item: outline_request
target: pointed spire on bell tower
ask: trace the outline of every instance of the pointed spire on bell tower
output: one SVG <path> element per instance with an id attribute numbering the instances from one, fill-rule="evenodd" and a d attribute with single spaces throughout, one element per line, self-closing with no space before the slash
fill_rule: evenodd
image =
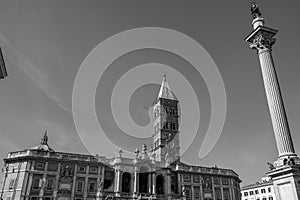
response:
<path id="1" fill-rule="evenodd" d="M 175 100 L 173 96 L 172 92 L 169 86 L 167 80 L 165 72 L 163 75 L 163 79 L 162 82 L 158 96 L 158 100 L 160 98 L 162 98 L 168 99 Z"/>

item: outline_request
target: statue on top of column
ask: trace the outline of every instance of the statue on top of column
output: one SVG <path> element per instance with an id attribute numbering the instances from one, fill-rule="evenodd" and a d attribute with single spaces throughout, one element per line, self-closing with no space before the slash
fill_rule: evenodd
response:
<path id="1" fill-rule="evenodd" d="M 253 18 L 254 19 L 260 17 L 261 17 L 261 11 L 260 13 L 258 5 L 254 2 L 251 3 L 251 9 L 250 7 L 251 14 Z"/>

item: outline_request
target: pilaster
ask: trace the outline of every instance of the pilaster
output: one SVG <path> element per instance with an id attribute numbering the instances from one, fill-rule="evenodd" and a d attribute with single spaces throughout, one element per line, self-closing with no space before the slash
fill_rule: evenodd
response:
<path id="1" fill-rule="evenodd" d="M 156 174 L 154 171 L 152 174 L 152 182 L 153 180 L 152 189 L 152 194 L 154 194 L 155 196 L 156 192 Z"/>
<path id="2" fill-rule="evenodd" d="M 87 165 L 86 176 L 85 177 L 84 192 L 84 196 L 83 194 L 85 200 L 86 198 L 87 200 L 88 188 L 88 178 L 89 166 Z"/>
<path id="3" fill-rule="evenodd" d="M 133 197 L 136 198 L 137 197 L 138 189 L 138 174 L 137 169 L 135 166 L 134 173 L 134 184 Z"/>
<path id="4" fill-rule="evenodd" d="M 42 182 L 42 186 L 40 190 L 39 197 L 40 200 L 43 200 L 44 190 L 46 185 L 47 171 L 48 166 L 48 162 L 45 163 L 45 169 L 44 167 L 45 170 L 43 174 Z"/>
<path id="5" fill-rule="evenodd" d="M 77 174 L 77 170 L 78 166 L 76 163 L 74 167 L 73 182 L 71 194 L 71 199 L 74 199 L 75 195 L 76 188 Z"/>

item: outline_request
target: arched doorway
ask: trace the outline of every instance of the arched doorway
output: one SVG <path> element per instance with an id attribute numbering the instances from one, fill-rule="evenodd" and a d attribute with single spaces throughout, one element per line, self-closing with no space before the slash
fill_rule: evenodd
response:
<path id="1" fill-rule="evenodd" d="M 160 195 L 164 194 L 164 183 L 165 181 L 163 175 L 158 175 L 156 178 L 156 194 Z"/>
<path id="2" fill-rule="evenodd" d="M 130 192 L 131 178 L 131 174 L 127 172 L 126 172 L 122 174 L 122 192 L 126 193 L 130 193 L 131 191 Z"/>

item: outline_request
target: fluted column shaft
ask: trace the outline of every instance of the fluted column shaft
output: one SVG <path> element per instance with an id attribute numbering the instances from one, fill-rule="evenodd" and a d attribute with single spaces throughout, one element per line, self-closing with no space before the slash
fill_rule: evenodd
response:
<path id="1" fill-rule="evenodd" d="M 266 95 L 272 122 L 275 138 L 279 155 L 279 156 L 291 155 L 295 155 L 295 152 L 291 136 L 286 114 L 280 89 L 273 61 L 271 51 L 270 49 L 259 49 L 258 52 L 261 67 L 263 78 Z"/>

